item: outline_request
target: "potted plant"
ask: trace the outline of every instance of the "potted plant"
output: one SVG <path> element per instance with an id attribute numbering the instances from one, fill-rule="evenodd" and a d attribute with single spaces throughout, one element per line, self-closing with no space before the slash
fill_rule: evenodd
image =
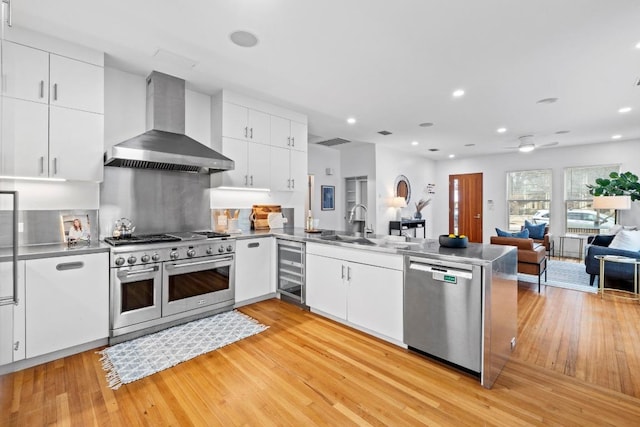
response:
<path id="1" fill-rule="evenodd" d="M 638 182 L 638 176 L 630 172 L 619 173 L 615 172 L 611 172 L 608 178 L 597 178 L 595 184 L 587 184 L 590 194 L 596 197 L 607 196 L 629 196 L 632 201 L 640 200 L 640 182 Z"/>

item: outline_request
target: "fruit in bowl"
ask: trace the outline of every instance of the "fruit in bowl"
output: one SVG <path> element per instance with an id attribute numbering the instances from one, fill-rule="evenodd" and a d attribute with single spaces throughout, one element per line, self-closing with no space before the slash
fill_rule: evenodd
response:
<path id="1" fill-rule="evenodd" d="M 446 235 L 439 235 L 439 242 L 440 246 L 452 248 L 466 248 L 468 243 L 468 239 L 466 235 L 462 234 L 459 235 L 455 234 L 450 234 Z"/>

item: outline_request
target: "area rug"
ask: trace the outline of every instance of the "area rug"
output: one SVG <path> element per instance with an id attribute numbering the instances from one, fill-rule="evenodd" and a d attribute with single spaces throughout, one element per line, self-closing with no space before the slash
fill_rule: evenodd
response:
<path id="1" fill-rule="evenodd" d="M 589 286 L 589 276 L 586 272 L 584 263 L 567 262 L 556 260 L 548 260 L 547 282 L 545 282 L 543 273 L 541 284 L 551 286 L 593 293 L 597 293 L 598 289 L 596 285 Z M 537 283 L 537 276 L 533 275 L 527 275 L 518 273 L 518 280 L 530 283 Z"/>
<path id="2" fill-rule="evenodd" d="M 173 327 L 162 331 L 118 344 L 100 351 L 102 366 L 107 373 L 107 381 L 110 388 L 117 389 L 123 384 L 127 384 L 155 373 L 171 367 L 195 357 L 264 331 L 269 327 L 259 323 L 254 319 L 244 314 L 234 310 Z"/>

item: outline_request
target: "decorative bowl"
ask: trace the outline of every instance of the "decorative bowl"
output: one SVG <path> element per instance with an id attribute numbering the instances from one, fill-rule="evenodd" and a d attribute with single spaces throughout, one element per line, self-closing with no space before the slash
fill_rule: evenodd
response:
<path id="1" fill-rule="evenodd" d="M 466 236 L 462 236 L 450 237 L 450 235 L 439 235 L 439 242 L 440 246 L 451 248 L 466 248 L 468 244 L 468 239 Z"/>

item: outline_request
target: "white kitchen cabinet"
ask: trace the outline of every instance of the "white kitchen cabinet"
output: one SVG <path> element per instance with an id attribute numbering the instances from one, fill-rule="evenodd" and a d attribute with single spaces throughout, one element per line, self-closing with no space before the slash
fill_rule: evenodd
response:
<path id="1" fill-rule="evenodd" d="M 51 105 L 102 114 L 104 113 L 104 69 L 98 66 L 53 54 L 50 54 L 50 87 L 49 92 Z"/>
<path id="2" fill-rule="evenodd" d="M 390 255 L 326 245 L 307 243 L 307 303 L 311 308 L 330 315 L 397 341 L 401 343 L 403 336 L 403 272 L 402 257 L 398 255 Z"/>
<path id="3" fill-rule="evenodd" d="M 308 139 L 307 130 L 307 125 L 281 117 L 271 115 L 271 135 L 270 142 L 272 146 L 291 149 L 293 150 L 306 152 Z"/>
<path id="4" fill-rule="evenodd" d="M 49 133 L 49 176 L 57 178 L 64 178 L 69 180 L 102 181 L 103 173 L 103 143 L 104 115 L 54 106 L 50 106 L 49 114 L 51 119 Z"/>
<path id="5" fill-rule="evenodd" d="M 270 134 L 270 116 L 263 112 L 232 103 L 223 102 L 222 125 L 222 136 L 256 143 L 269 144 Z"/>
<path id="6" fill-rule="evenodd" d="M 102 67 L 53 54 L 41 50 L 10 42 L 3 41 L 2 61 L 6 71 L 3 82 L 2 99 L 3 112 L 2 121 L 2 143 L 0 147 L 3 160 L 1 167 L 4 175 L 25 177 L 53 177 L 73 180 L 102 181 L 102 163 L 104 124 L 104 71 Z M 62 168 L 62 164 L 76 166 Z"/>
<path id="7" fill-rule="evenodd" d="M 268 295 L 273 292 L 272 275 L 272 268 L 274 263 L 272 247 L 273 243 L 273 238 L 256 238 L 254 239 L 240 239 L 236 241 L 235 295 L 236 303 L 240 303 L 262 297 Z"/>
<path id="8" fill-rule="evenodd" d="M 224 155 L 235 161 L 235 168 L 231 171 L 226 171 L 222 173 L 222 185 L 226 186 L 256 188 L 270 188 L 270 147 L 267 145 L 229 138 L 223 138 L 222 143 L 222 151 Z"/>
<path id="9" fill-rule="evenodd" d="M 2 41 L 3 80 L 2 95 L 34 102 L 48 104 L 49 100 L 49 53 L 45 51 L 6 41 Z"/>
<path id="10" fill-rule="evenodd" d="M 26 289 L 26 357 L 29 358 L 68 348 L 108 337 L 109 331 L 109 306 L 108 253 L 98 253 L 81 255 L 27 260 L 25 277 Z"/>
<path id="11" fill-rule="evenodd" d="M 2 142 L 1 147 L 2 159 L 1 174 L 6 175 L 24 177 L 48 177 L 48 151 L 49 147 L 48 140 L 48 105 L 19 99 L 2 97 Z"/>
<path id="12" fill-rule="evenodd" d="M 25 293 L 24 270 L 25 266 L 24 261 L 18 261 L 18 285 L 17 294 L 18 304 L 10 304 L 0 306 L 0 366 L 18 361 L 25 358 Z M 0 277 L 3 279 L 0 282 L 0 296 L 8 296 L 13 294 L 13 264 L 10 262 L 2 262 L 0 265 Z"/>
<path id="13" fill-rule="evenodd" d="M 270 180 L 272 191 L 295 191 L 305 188 L 307 172 L 307 160 L 306 153 L 285 148 L 272 146 L 270 152 L 271 171 Z"/>

